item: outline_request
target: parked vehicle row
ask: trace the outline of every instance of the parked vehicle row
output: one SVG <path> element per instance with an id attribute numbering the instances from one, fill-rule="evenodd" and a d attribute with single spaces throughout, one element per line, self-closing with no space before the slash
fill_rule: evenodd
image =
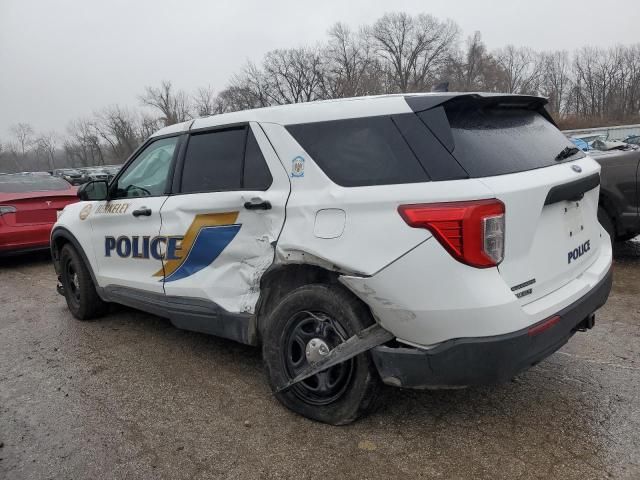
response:
<path id="1" fill-rule="evenodd" d="M 95 180 L 105 180 L 110 181 L 118 172 L 121 166 L 113 165 L 107 165 L 107 166 L 76 168 L 69 168 L 55 169 L 50 173 L 54 176 L 59 177 L 64 179 L 73 185 L 80 185 Z"/>

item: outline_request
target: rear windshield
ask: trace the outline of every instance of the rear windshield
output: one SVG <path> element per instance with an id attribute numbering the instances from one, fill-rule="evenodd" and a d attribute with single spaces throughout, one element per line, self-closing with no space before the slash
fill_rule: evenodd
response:
<path id="1" fill-rule="evenodd" d="M 22 193 L 38 191 L 61 191 L 70 188 L 70 184 L 61 179 L 46 175 L 10 175 L 0 175 L 0 193 Z"/>
<path id="2" fill-rule="evenodd" d="M 483 107 L 475 105 L 471 102 L 465 102 L 458 105 L 444 106 L 450 124 L 454 147 L 452 154 L 461 166 L 466 170 L 470 177 L 484 177 L 518 172 L 550 166 L 561 162 L 555 160 L 561 150 L 574 145 L 558 129 L 538 112 L 522 108 Z M 564 160 L 569 161 L 584 157 L 584 153 L 580 152 Z"/>

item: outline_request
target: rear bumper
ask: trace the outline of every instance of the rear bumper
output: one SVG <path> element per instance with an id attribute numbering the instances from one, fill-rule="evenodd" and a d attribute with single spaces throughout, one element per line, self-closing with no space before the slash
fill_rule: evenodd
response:
<path id="1" fill-rule="evenodd" d="M 374 348 L 371 353 L 380 375 L 384 382 L 391 385 L 412 388 L 451 387 L 502 383 L 511 379 L 518 373 L 534 365 L 561 348 L 578 329 L 592 326 L 594 312 L 606 302 L 612 285 L 612 272 L 610 269 L 605 277 L 585 295 L 557 313 L 561 319 L 549 328 L 536 334 L 535 328 L 545 324 L 546 320 L 521 330 L 507 334 L 489 337 L 451 339 L 429 350 L 423 350 L 415 348 L 394 348 L 383 346 Z"/>

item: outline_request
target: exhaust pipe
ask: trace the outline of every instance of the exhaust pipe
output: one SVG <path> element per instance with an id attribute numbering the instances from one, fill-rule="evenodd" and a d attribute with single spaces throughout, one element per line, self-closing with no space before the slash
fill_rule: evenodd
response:
<path id="1" fill-rule="evenodd" d="M 588 316 L 581 322 L 575 327 L 575 331 L 585 332 L 590 329 L 594 327 L 595 323 L 595 314 L 593 313 Z"/>

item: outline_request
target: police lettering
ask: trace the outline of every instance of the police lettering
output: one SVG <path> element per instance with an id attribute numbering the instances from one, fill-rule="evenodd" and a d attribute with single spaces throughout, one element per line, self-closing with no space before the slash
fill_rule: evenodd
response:
<path id="1" fill-rule="evenodd" d="M 568 264 L 582 256 L 590 250 L 590 240 L 587 240 L 587 241 L 578 247 L 568 253 Z"/>
<path id="2" fill-rule="evenodd" d="M 169 260 L 176 260 L 182 258 L 182 236 L 158 236 L 154 237 L 144 236 L 143 237 L 135 236 L 130 237 L 124 236 L 117 237 L 109 236 L 105 236 L 105 257 L 112 257 L 114 254 L 122 258 L 126 258 L 147 259 L 152 258 L 158 260 L 166 259 Z M 166 246 L 166 257 L 163 256 L 163 252 Z"/>

